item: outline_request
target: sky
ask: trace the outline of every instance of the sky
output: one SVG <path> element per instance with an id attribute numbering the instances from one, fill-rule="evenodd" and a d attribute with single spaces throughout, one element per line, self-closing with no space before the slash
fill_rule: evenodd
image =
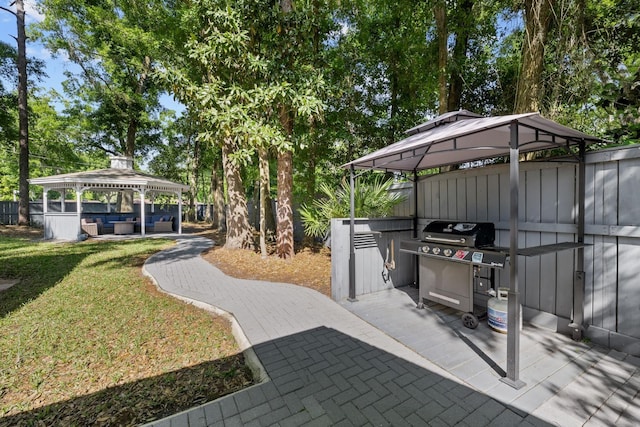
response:
<path id="1" fill-rule="evenodd" d="M 27 40 L 27 57 L 41 60 L 45 63 L 47 76 L 37 84 L 46 91 L 52 88 L 63 96 L 62 83 L 65 80 L 64 71 L 79 72 L 80 68 L 67 59 L 64 55 L 60 54 L 56 57 L 52 56 L 51 52 L 38 42 Z M 16 46 L 17 25 L 15 16 L 5 11 L 0 9 L 0 40 L 12 46 Z M 32 23 L 42 21 L 45 17 L 39 13 L 37 9 L 35 0 L 25 0 L 25 9 L 26 17 L 25 19 L 27 26 Z M 180 104 L 176 102 L 168 95 L 164 95 L 161 99 L 161 103 L 167 108 L 179 112 L 183 111 L 184 107 Z M 15 11 L 15 7 L 10 6 L 13 0 L 0 0 L 0 6 L 10 9 Z"/>

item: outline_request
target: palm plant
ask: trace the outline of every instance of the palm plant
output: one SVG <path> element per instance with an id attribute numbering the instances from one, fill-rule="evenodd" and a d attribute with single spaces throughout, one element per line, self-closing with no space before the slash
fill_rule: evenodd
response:
<path id="1" fill-rule="evenodd" d="M 330 188 L 325 182 L 320 185 L 321 197 L 313 201 L 311 205 L 302 205 L 300 212 L 306 235 L 319 238 L 327 236 L 332 218 L 345 218 L 350 216 L 350 187 L 348 181 L 344 180 L 337 189 Z M 404 201 L 406 197 L 399 193 L 389 191 L 394 179 L 385 179 L 381 176 L 377 176 L 369 181 L 361 180 L 356 181 L 354 191 L 355 217 L 387 217 L 393 212 L 393 207 Z"/>

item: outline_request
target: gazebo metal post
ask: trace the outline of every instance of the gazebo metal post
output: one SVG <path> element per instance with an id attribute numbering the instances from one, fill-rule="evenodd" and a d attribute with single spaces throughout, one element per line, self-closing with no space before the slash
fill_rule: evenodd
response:
<path id="1" fill-rule="evenodd" d="M 413 238 L 418 238 L 418 180 L 417 169 L 413 169 L 413 200 L 414 206 L 413 229 Z"/>
<path id="2" fill-rule="evenodd" d="M 418 238 L 418 180 L 417 169 L 414 169 L 413 174 L 413 194 L 414 208 L 413 229 L 412 238 Z M 416 257 L 411 257 L 416 261 L 414 270 L 415 286 L 417 288 L 419 287 L 420 279 L 420 272 L 419 263 Z M 418 306 L 421 307 L 422 301 L 418 301 Z"/>
<path id="3" fill-rule="evenodd" d="M 66 212 L 66 205 L 65 200 L 66 192 L 66 188 L 62 188 L 60 192 L 61 202 L 61 211 L 62 213 Z"/>
<path id="4" fill-rule="evenodd" d="M 576 270 L 574 274 L 573 305 L 573 320 L 569 327 L 573 329 L 572 336 L 574 340 L 581 340 L 584 328 L 584 281 L 585 277 L 584 266 L 584 247 L 580 246 L 577 250 L 576 257 Z M 578 215 L 577 222 L 577 239 L 580 244 L 584 244 L 585 226 L 585 195 L 586 191 L 585 172 L 585 164 L 586 144 L 583 139 L 579 145 L 578 181 L 577 214 Z"/>
<path id="5" fill-rule="evenodd" d="M 349 268 L 349 293 L 348 300 L 352 302 L 356 301 L 355 270 L 355 245 L 354 241 L 355 237 L 355 170 L 353 164 L 350 167 L 350 237 Z"/>
<path id="6" fill-rule="evenodd" d="M 526 385 L 519 377 L 520 339 L 520 321 L 521 311 L 519 298 L 518 277 L 518 251 L 519 191 L 519 155 L 518 120 L 513 120 L 510 125 L 510 253 L 510 285 L 508 295 L 507 342 L 507 377 L 500 380 L 517 390 Z"/>

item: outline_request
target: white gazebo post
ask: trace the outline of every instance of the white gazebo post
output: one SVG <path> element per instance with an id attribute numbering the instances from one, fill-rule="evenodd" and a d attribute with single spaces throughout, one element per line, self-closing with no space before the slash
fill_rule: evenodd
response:
<path id="1" fill-rule="evenodd" d="M 66 205 L 65 201 L 66 193 L 66 188 L 62 188 L 60 193 L 61 201 L 61 211 L 62 213 L 66 212 Z"/>
<path id="2" fill-rule="evenodd" d="M 155 213 L 155 194 L 152 194 L 151 197 L 151 213 Z"/>
<path id="3" fill-rule="evenodd" d="M 182 192 L 181 190 L 176 193 L 178 197 L 178 234 L 182 234 Z"/>
<path id="4" fill-rule="evenodd" d="M 142 188 L 139 190 L 140 198 L 140 208 L 141 230 L 141 236 L 145 237 L 145 221 L 146 223 L 145 216 L 145 190 L 146 189 Z"/>
<path id="5" fill-rule="evenodd" d="M 76 207 L 77 217 L 78 237 L 81 233 L 82 229 L 81 225 L 82 205 L 82 194 L 84 189 L 79 185 L 75 187 L 76 193 Z"/>
<path id="6" fill-rule="evenodd" d="M 106 192 L 107 208 L 107 213 L 111 212 L 111 200 L 112 192 L 108 192 L 107 194 Z"/>
<path id="7" fill-rule="evenodd" d="M 47 187 L 43 187 L 43 214 L 46 214 L 48 211 L 48 194 L 49 188 Z"/>

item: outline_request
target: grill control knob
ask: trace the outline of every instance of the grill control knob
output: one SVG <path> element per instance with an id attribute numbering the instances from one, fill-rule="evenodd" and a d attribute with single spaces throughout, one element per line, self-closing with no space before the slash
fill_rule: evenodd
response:
<path id="1" fill-rule="evenodd" d="M 440 252 L 441 251 L 440 248 L 436 247 L 434 248 L 433 249 L 433 254 L 438 255 Z"/>
<path id="2" fill-rule="evenodd" d="M 425 253 L 429 252 L 430 248 L 428 245 L 427 246 L 423 246 L 422 249 L 423 252 Z"/>
<path id="3" fill-rule="evenodd" d="M 454 252 L 450 249 L 445 249 L 443 252 L 445 256 L 450 257 L 453 253 Z"/>

